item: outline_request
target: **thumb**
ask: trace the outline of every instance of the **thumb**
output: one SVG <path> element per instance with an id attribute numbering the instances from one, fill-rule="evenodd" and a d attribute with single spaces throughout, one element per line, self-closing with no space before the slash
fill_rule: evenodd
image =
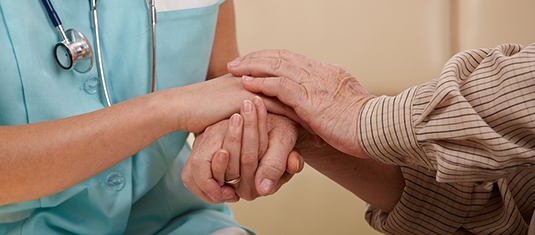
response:
<path id="1" fill-rule="evenodd" d="M 267 151 L 260 161 L 255 177 L 255 185 L 258 193 L 263 196 L 269 195 L 276 191 L 276 187 L 287 169 L 287 164 L 291 164 L 290 168 L 295 172 L 299 172 L 303 161 L 300 155 L 296 152 L 292 151 L 295 143 L 292 141 L 284 142 L 277 138 L 273 138 Z"/>

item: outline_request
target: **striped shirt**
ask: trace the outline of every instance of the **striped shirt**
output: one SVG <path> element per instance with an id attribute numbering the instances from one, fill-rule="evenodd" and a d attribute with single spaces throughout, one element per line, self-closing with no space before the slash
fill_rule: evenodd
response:
<path id="1" fill-rule="evenodd" d="M 447 62 L 440 77 L 425 84 L 411 88 L 394 97 L 381 96 L 371 100 L 362 108 L 359 123 L 359 140 L 368 154 L 373 158 L 381 162 L 400 165 L 407 184 L 400 200 L 394 209 L 388 213 L 368 205 L 365 218 L 373 228 L 387 234 L 529 234 L 535 234 L 535 165 L 535 76 L 535 44 L 525 47 L 508 43 L 492 49 L 469 50 L 456 55 Z"/>

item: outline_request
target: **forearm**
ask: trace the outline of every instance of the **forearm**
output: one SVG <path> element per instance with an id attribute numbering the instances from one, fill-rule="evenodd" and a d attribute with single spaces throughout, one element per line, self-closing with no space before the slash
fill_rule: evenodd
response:
<path id="1" fill-rule="evenodd" d="M 457 54 L 446 65 L 440 78 L 419 86 L 411 88 L 394 97 L 380 97 L 370 101 L 364 107 L 359 120 L 359 139 L 368 154 L 379 161 L 401 165 L 422 166 L 437 171 L 437 181 L 442 182 L 462 182 L 493 181 L 535 164 L 533 145 L 533 124 L 535 95 L 532 68 L 535 61 L 531 56 L 535 50 L 533 44 L 522 51 L 519 45 L 502 45 L 492 49 L 471 50 Z"/>
<path id="2" fill-rule="evenodd" d="M 213 123 L 226 118 L 239 111 L 243 100 L 253 98 L 254 94 L 245 91 L 241 86 L 239 78 L 223 77 L 205 82 L 182 87 L 159 91 L 148 95 L 138 97 L 101 110 L 73 117 L 45 122 L 13 126 L 0 126 L 0 173 L 0 205 L 39 198 L 59 192 L 85 180 L 127 158 L 144 148 L 165 134 L 174 131 L 200 132 Z"/>
<path id="3" fill-rule="evenodd" d="M 160 137 L 172 131 L 177 129 L 177 123 L 172 117 L 171 108 L 165 108 L 169 104 L 161 94 L 155 94 L 140 97 L 94 112 L 72 117 L 44 122 L 14 126 L 0 126 L 0 153 L 0 189 L 0 205 L 39 198 L 53 194 L 68 188 L 110 167 L 136 153 Z"/>
<path id="4" fill-rule="evenodd" d="M 405 185 L 404 179 L 399 166 L 384 164 L 371 159 L 366 159 L 358 158 L 342 153 L 328 145 L 321 148 L 316 148 L 309 144 L 305 147 L 302 142 L 298 147 L 306 163 L 345 188 L 363 200 L 372 205 L 385 211 L 391 211 L 399 201 Z"/>

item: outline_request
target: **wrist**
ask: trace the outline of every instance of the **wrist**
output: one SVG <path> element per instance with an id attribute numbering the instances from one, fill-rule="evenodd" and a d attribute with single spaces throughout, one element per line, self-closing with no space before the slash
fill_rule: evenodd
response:
<path id="1" fill-rule="evenodd" d="M 360 118 L 363 114 L 362 111 L 367 102 L 377 97 L 372 95 L 367 95 L 367 96 L 359 98 L 357 102 L 357 105 L 353 106 L 356 108 L 355 114 L 356 112 L 357 121 L 354 122 L 357 126 L 353 129 L 356 130 L 356 136 L 353 138 L 356 140 L 354 152 L 350 155 L 356 156 L 355 157 L 367 159 L 371 157 L 368 154 L 364 149 L 362 142 L 360 139 L 361 135 L 360 133 L 361 129 Z"/>
<path id="2" fill-rule="evenodd" d="M 147 112 L 153 115 L 152 119 L 155 125 L 156 126 L 162 126 L 167 133 L 176 131 L 185 130 L 187 125 L 185 115 L 180 115 L 184 110 L 181 106 L 180 98 L 176 97 L 181 93 L 177 88 L 173 88 L 155 92 L 148 95 Z"/>

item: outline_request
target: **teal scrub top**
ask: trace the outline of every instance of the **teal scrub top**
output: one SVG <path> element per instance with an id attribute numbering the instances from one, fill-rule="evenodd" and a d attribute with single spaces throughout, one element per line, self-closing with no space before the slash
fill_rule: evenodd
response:
<path id="1" fill-rule="evenodd" d="M 133 156 L 81 183 L 57 194 L 35 200 L 0 206 L 0 234 L 207 234 L 226 227 L 239 227 L 226 204 L 213 205 L 202 202 L 184 187 L 180 176 L 182 168 L 190 153 L 189 147 L 185 142 L 188 133 L 176 132 L 165 136 Z M 53 49 L 61 37 L 50 21 L 41 2 L 34 0 L 0 1 L 0 125 L 16 125 L 58 119 L 102 109 L 105 105 L 95 65 L 88 73 L 62 70 L 54 60 Z M 105 0 L 98 3 L 103 66 L 107 81 L 112 103 L 116 103 L 149 93 L 150 88 L 151 64 L 151 46 L 150 13 L 145 0 Z M 167 9 L 157 14 L 157 90 L 205 81 L 213 41 L 219 4 L 224 0 L 216 0 L 206 6 L 178 9 Z M 75 28 L 82 32 L 89 40 L 95 53 L 94 33 L 91 19 L 90 0 L 50 0 L 62 21 L 64 29 Z M 198 1 L 185 0 L 194 3 Z"/>

